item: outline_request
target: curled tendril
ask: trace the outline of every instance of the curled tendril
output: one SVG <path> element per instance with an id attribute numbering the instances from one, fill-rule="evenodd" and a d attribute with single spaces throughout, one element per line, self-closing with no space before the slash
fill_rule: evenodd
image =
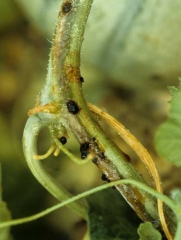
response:
<path id="1" fill-rule="evenodd" d="M 35 155 L 32 157 L 36 160 L 43 160 L 47 158 L 47 157 L 51 155 L 51 154 L 55 149 L 56 147 L 54 143 L 52 143 L 51 147 L 49 149 L 45 154 L 41 155 Z"/>

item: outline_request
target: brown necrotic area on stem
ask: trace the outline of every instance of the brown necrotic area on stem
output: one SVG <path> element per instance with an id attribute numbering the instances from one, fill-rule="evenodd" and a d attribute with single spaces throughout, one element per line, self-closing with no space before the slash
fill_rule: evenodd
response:
<path id="1" fill-rule="evenodd" d="M 72 8 L 72 2 L 68 1 L 64 3 L 62 7 L 62 12 L 65 13 L 65 14 L 70 12 Z"/>
<path id="2" fill-rule="evenodd" d="M 147 214 L 144 206 L 145 204 L 145 199 L 143 195 L 142 195 L 137 187 L 132 187 L 128 185 L 117 185 L 116 188 L 126 199 L 127 201 L 135 211 L 142 220 L 145 221 L 149 220 L 151 221 L 154 219 L 153 218 L 148 212 Z M 110 161 L 106 161 L 104 160 L 99 156 L 94 160 L 92 161 L 101 171 L 103 175 L 102 176 L 102 180 L 108 181 L 109 182 L 113 182 L 119 180 L 124 178 L 119 174 L 119 173 L 115 167 L 114 167 Z"/>
<path id="3" fill-rule="evenodd" d="M 80 69 L 71 65 L 66 65 L 65 68 L 65 70 L 69 83 L 74 82 L 75 82 L 79 83 L 80 81 Z M 71 56 L 73 59 L 76 53 L 72 53 Z"/>

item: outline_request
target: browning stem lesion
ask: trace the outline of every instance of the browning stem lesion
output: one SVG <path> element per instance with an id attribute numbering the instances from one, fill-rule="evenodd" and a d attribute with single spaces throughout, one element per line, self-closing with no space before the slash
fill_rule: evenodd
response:
<path id="1" fill-rule="evenodd" d="M 82 89 L 82 84 L 80 72 L 80 54 L 86 23 L 91 7 L 93 0 L 72 0 L 66 1 L 64 0 L 61 7 L 57 23 L 49 61 L 47 79 L 44 87 L 41 93 L 39 105 L 29 111 L 30 117 L 26 125 L 23 139 L 24 151 L 27 162 L 31 170 L 35 176 L 46 189 L 59 200 L 62 201 L 72 196 L 66 190 L 61 188 L 48 173 L 46 173 L 41 165 L 40 161 L 35 160 L 32 156 L 38 156 L 37 150 L 37 136 L 40 130 L 44 127 L 49 127 L 50 132 L 55 145 L 57 145 L 57 140 L 63 132 L 68 130 L 72 132 L 81 146 L 88 146 L 83 151 L 84 156 L 90 154 L 94 156 L 92 162 L 99 168 L 109 181 L 115 181 L 121 179 L 128 179 L 137 181 L 142 183 L 147 184 L 139 173 L 125 158 L 123 153 L 113 141 L 107 136 L 98 123 L 92 112 L 94 110 L 86 103 Z M 124 184 L 116 186 L 118 190 L 139 216 L 145 221 L 154 221 L 159 219 L 159 215 L 157 209 L 157 200 L 149 194 L 139 188 Z M 71 205 L 83 218 L 87 219 L 87 206 L 85 202 L 78 202 Z M 175 229 L 175 224 L 174 219 L 170 218 L 169 223 L 170 230 L 174 235 Z"/>

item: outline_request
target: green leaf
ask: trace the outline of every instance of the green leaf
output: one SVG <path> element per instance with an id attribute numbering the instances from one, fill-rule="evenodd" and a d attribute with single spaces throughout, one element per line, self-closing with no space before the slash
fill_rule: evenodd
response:
<path id="1" fill-rule="evenodd" d="M 7 221 L 11 219 L 11 215 L 10 212 L 7 207 L 6 203 L 3 201 L 2 200 L 2 192 L 1 175 L 1 164 L 0 166 L 0 222 L 2 222 Z M 5 240 L 9 240 L 11 239 L 10 232 L 10 227 L 8 227 L 0 229 L 0 239 Z"/>
<path id="2" fill-rule="evenodd" d="M 155 146 L 158 153 L 158 154 L 166 160 L 176 165 L 177 166 L 181 166 L 181 88 L 180 85 L 176 92 L 175 88 L 172 88 L 172 94 L 173 94 L 172 98 L 170 102 L 171 106 L 169 114 L 167 119 L 158 129 L 156 133 L 155 140 Z"/>
<path id="3" fill-rule="evenodd" d="M 140 222 L 140 220 L 135 213 L 129 206 L 118 192 L 112 189 L 109 189 L 102 191 L 92 195 L 87 198 L 90 206 L 89 217 L 89 222 L 90 240 L 98 240 L 102 239 L 107 240 L 133 240 L 138 239 L 137 228 Z"/>
<path id="4" fill-rule="evenodd" d="M 138 233 L 140 237 L 139 240 L 161 240 L 162 238 L 162 237 L 159 231 L 156 230 L 150 222 L 148 222 L 140 224 L 139 228 L 138 229 Z"/>
<path id="5" fill-rule="evenodd" d="M 181 206 L 181 190 L 179 189 L 173 189 L 171 192 L 171 197 L 174 201 L 176 204 L 180 204 Z"/>
<path id="6" fill-rule="evenodd" d="M 169 86 L 168 89 L 172 97 L 177 91 L 179 91 L 177 90 L 179 89 L 174 86 Z"/>
<path id="7" fill-rule="evenodd" d="M 1 201 L 0 202 L 0 222 L 2 222 L 7 221 L 11 219 L 11 215 L 9 211 L 5 202 Z M 10 232 L 10 227 L 8 227 L 0 229 L 0 239 L 4 240 L 8 240 L 11 239 Z"/>

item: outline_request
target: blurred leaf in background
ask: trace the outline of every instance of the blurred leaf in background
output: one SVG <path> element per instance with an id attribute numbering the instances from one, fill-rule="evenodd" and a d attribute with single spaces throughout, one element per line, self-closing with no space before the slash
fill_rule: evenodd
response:
<path id="1" fill-rule="evenodd" d="M 88 201 L 90 207 L 89 214 L 89 225 L 90 239 L 93 240 L 103 239 L 106 240 L 124 240 L 122 239 L 133 240 L 138 239 L 137 228 L 140 222 L 140 221 L 135 213 L 128 205 L 119 193 L 113 189 L 108 189 L 103 191 L 102 191 L 92 195 L 86 198 Z"/>
<path id="2" fill-rule="evenodd" d="M 7 207 L 7 204 L 3 201 L 2 194 L 2 178 L 1 167 L 1 163 L 0 166 L 0 222 L 2 222 L 7 221 L 11 219 L 11 214 Z M 5 227 L 7 228 L 0 229 L 0 240 L 12 240 L 12 238 L 10 234 L 10 227 Z"/>
<path id="3" fill-rule="evenodd" d="M 148 222 L 141 224 L 140 225 L 138 231 L 139 236 L 140 236 L 139 240 L 161 240 L 162 238 L 161 234 L 153 227 L 152 223 Z"/>
<path id="4" fill-rule="evenodd" d="M 181 116 L 180 112 L 181 106 L 180 108 L 181 98 L 181 88 L 179 85 L 178 89 L 174 87 L 171 87 L 170 90 L 172 96 L 170 102 L 169 100 L 170 105 L 170 109 L 169 114 L 167 119 L 158 129 L 156 133 L 155 140 L 155 146 L 157 151 L 160 155 L 162 157 L 169 162 L 170 162 L 177 166 L 181 166 L 181 140 L 180 142 L 181 136 Z"/>

